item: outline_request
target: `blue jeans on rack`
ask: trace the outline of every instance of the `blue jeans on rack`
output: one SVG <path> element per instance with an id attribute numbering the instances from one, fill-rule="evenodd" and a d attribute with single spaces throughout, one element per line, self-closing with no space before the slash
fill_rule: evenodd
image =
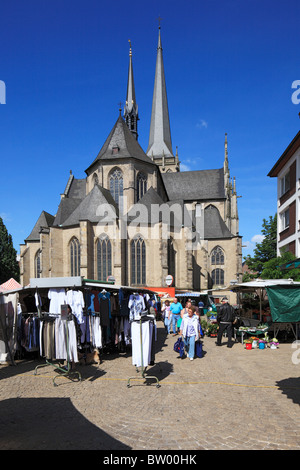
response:
<path id="1" fill-rule="evenodd" d="M 195 352 L 195 340 L 196 336 L 195 335 L 193 336 L 188 336 L 184 338 L 184 340 L 185 348 L 189 358 L 194 358 Z"/>

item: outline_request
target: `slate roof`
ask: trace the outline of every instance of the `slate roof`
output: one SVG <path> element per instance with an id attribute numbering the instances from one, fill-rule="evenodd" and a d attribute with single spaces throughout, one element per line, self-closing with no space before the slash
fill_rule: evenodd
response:
<path id="1" fill-rule="evenodd" d="M 204 239 L 213 239 L 232 238 L 233 234 L 229 230 L 222 218 L 218 210 L 214 205 L 210 205 L 205 208 L 204 213 Z"/>
<path id="2" fill-rule="evenodd" d="M 109 191 L 103 188 L 96 184 L 93 189 L 86 195 L 84 199 L 80 201 L 76 208 L 70 213 L 69 217 L 64 220 L 61 225 L 65 227 L 79 224 L 80 220 L 88 220 L 93 223 L 97 223 L 101 221 L 105 216 L 105 212 L 100 214 L 99 210 L 101 210 L 101 206 L 107 204 L 112 205 L 115 209 L 118 215 L 118 209 L 114 200 Z"/>
<path id="3" fill-rule="evenodd" d="M 61 226 L 78 206 L 86 196 L 86 183 L 85 179 L 75 179 L 73 175 L 70 175 L 69 179 L 66 186 L 64 193 L 65 197 L 61 199 L 53 225 L 56 226 Z"/>
<path id="4" fill-rule="evenodd" d="M 127 218 L 130 223 L 136 219 L 141 223 L 146 224 L 150 223 L 154 224 L 160 222 L 166 223 L 181 229 L 183 222 L 191 226 L 192 220 L 182 200 L 164 202 L 162 198 L 158 194 L 151 186 L 148 191 L 144 195 L 137 203 L 132 206 L 128 212 Z M 156 204 L 160 207 L 153 208 Z M 176 206 L 172 207 L 175 202 Z"/>
<path id="5" fill-rule="evenodd" d="M 30 234 L 25 240 L 26 241 L 39 241 L 40 239 L 40 231 L 41 227 L 45 227 L 48 228 L 52 226 L 54 221 L 54 216 L 45 211 L 42 211 L 33 229 Z"/>
<path id="6" fill-rule="evenodd" d="M 134 158 L 148 164 L 155 165 L 151 158 L 147 156 L 135 138 L 130 131 L 121 115 L 120 115 L 104 144 L 93 163 L 85 170 L 87 174 L 89 174 L 91 167 L 100 160 L 110 160 Z M 119 150 L 114 154 L 114 148 Z"/>
<path id="7" fill-rule="evenodd" d="M 210 200 L 225 199 L 224 178 L 224 172 L 222 167 L 221 169 L 205 170 L 166 173 L 162 174 L 163 182 L 164 182 L 168 197 L 170 201 L 181 199 L 185 201 Z"/>

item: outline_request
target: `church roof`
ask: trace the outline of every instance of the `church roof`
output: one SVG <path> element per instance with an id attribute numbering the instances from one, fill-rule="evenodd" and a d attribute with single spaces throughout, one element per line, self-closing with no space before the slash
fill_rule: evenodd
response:
<path id="1" fill-rule="evenodd" d="M 40 231 L 42 227 L 47 228 L 51 227 L 55 218 L 54 216 L 45 211 L 42 211 L 33 229 L 30 234 L 25 240 L 26 241 L 39 241 L 40 239 Z"/>
<path id="2" fill-rule="evenodd" d="M 155 165 L 151 158 L 147 156 L 135 138 L 130 131 L 121 115 L 120 115 L 104 144 L 93 163 L 85 170 L 87 174 L 89 174 L 91 167 L 100 160 L 115 160 L 133 158 L 149 164 Z"/>
<path id="3" fill-rule="evenodd" d="M 132 222 L 136 219 L 138 222 L 147 224 L 150 223 L 155 224 L 159 222 L 169 224 L 174 227 L 181 228 L 184 221 L 190 225 L 193 223 L 182 200 L 178 200 L 174 206 L 172 205 L 175 201 L 171 202 L 164 202 L 162 198 L 158 194 L 152 186 L 149 189 L 139 201 L 131 207 L 127 215 L 128 222 Z"/>
<path id="4" fill-rule="evenodd" d="M 53 226 L 61 226 L 68 218 L 78 206 L 85 197 L 86 195 L 86 183 L 85 179 L 76 179 L 71 173 L 70 175 L 63 195 L 66 196 L 61 199 L 53 224 Z"/>
<path id="5" fill-rule="evenodd" d="M 64 220 L 61 225 L 65 227 L 79 224 L 81 220 L 87 220 L 93 223 L 98 223 L 105 215 L 105 211 L 101 212 L 101 206 L 108 205 L 113 206 L 116 211 L 116 214 L 118 214 L 118 209 L 114 200 L 109 191 L 103 188 L 96 184 L 94 187 L 86 196 L 77 206 L 72 212 L 67 219 Z"/>
<path id="6" fill-rule="evenodd" d="M 213 239 L 232 238 L 234 234 L 232 234 L 223 220 L 218 210 L 214 205 L 210 205 L 205 208 L 204 213 L 204 239 Z"/>
<path id="7" fill-rule="evenodd" d="M 200 200 L 210 200 L 223 199 L 225 198 L 224 177 L 224 173 L 223 169 L 203 170 L 180 172 L 169 172 L 162 174 L 162 177 L 164 182 L 168 197 L 170 201 L 180 199 L 186 201 L 191 200 L 195 201 Z"/>

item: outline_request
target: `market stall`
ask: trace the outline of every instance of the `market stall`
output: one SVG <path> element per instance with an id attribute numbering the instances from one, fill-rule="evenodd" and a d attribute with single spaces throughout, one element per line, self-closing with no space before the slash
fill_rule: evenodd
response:
<path id="1" fill-rule="evenodd" d="M 268 286 L 267 291 L 274 328 L 274 335 L 277 336 L 280 326 L 290 327 L 294 335 L 296 340 L 299 339 L 300 309 L 300 283 L 293 283 L 295 284 L 284 285 Z"/>
<path id="2" fill-rule="evenodd" d="M 256 293 L 259 299 L 259 317 L 260 323 L 262 320 L 262 301 L 267 291 L 267 287 L 278 286 L 286 286 L 290 285 L 295 286 L 300 286 L 300 282 L 295 282 L 291 279 L 281 279 L 269 280 L 258 279 L 251 281 L 237 284 L 231 287 L 232 291 L 240 294 L 243 293 Z M 240 304 L 240 297 L 239 302 Z"/>
<path id="3" fill-rule="evenodd" d="M 132 324 L 140 307 L 146 310 L 148 301 L 155 293 L 141 287 L 137 289 L 129 286 L 119 286 L 111 282 L 102 282 L 79 277 L 43 278 L 30 279 L 30 284 L 23 288 L 0 293 L 0 317 L 1 321 L 0 338 L 3 349 L 1 359 L 13 363 L 16 353 L 35 353 L 46 360 L 44 365 L 53 365 L 57 368 L 57 361 L 67 363 L 60 371 L 71 375 L 70 363 L 75 364 L 95 350 L 101 352 L 106 349 L 112 352 L 122 352 L 122 348 L 128 346 L 132 347 Z M 151 358 L 154 350 L 152 339 L 148 347 L 148 351 Z M 138 343 L 140 337 L 136 334 Z"/>
<path id="4" fill-rule="evenodd" d="M 197 307 L 200 301 L 203 302 L 203 314 L 206 314 L 209 308 L 212 307 L 213 303 L 213 297 L 206 291 L 190 291 L 188 292 L 184 292 L 176 293 L 176 296 L 178 299 L 182 304 L 183 305 L 190 299 L 194 302 Z"/>

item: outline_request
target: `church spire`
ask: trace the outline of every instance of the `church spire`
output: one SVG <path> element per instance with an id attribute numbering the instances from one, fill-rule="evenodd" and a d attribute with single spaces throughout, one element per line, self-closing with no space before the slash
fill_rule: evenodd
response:
<path id="1" fill-rule="evenodd" d="M 138 117 L 138 107 L 136 102 L 134 81 L 133 72 L 132 58 L 132 54 L 131 41 L 129 40 L 130 47 L 129 52 L 129 62 L 128 75 L 127 90 L 126 103 L 124 111 L 124 115 L 125 121 L 131 133 L 135 136 L 136 140 L 138 139 L 137 125 Z"/>
<path id="2" fill-rule="evenodd" d="M 159 31 L 157 53 L 155 77 L 152 107 L 149 142 L 147 152 L 148 157 L 153 155 L 154 160 L 158 158 L 162 159 L 163 153 L 166 158 L 170 157 L 174 158 L 172 147 L 169 116 L 165 77 L 163 60 L 160 24 L 159 27 Z"/>

